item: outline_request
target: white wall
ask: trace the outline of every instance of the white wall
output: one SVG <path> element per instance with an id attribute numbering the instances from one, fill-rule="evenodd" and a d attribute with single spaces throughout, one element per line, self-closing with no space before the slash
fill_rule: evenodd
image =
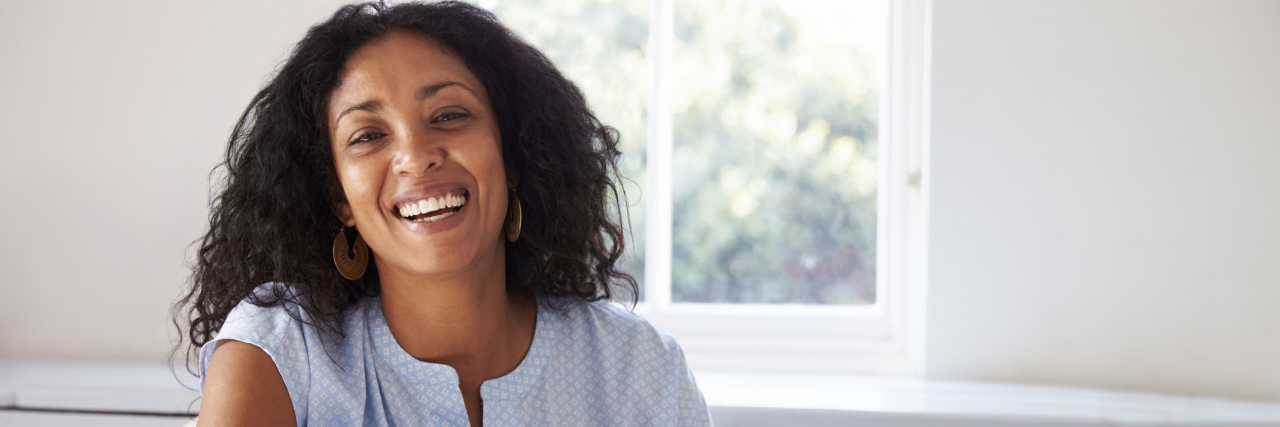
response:
<path id="1" fill-rule="evenodd" d="M 310 26 L 335 11 L 339 1 L 77 1 L 0 1 L 0 357 L 157 361 L 165 359 L 172 338 L 166 312 L 186 277 L 184 250 L 200 235 L 206 220 L 208 173 L 218 161 L 233 123 L 276 63 Z"/>
<path id="2" fill-rule="evenodd" d="M 930 377 L 1050 383 L 1280 400 L 1280 1 L 1069 0 L 935 0 L 933 20 L 930 271 L 926 370 Z"/>

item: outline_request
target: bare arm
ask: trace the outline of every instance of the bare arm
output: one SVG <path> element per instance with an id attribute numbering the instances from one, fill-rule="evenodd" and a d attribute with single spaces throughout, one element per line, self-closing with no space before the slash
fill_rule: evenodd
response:
<path id="1" fill-rule="evenodd" d="M 225 340 L 219 344 L 211 357 L 205 378 L 198 427 L 225 426 L 296 426 L 296 420 L 292 404 L 285 384 L 275 364 L 268 354 L 257 346 L 233 340 Z"/>

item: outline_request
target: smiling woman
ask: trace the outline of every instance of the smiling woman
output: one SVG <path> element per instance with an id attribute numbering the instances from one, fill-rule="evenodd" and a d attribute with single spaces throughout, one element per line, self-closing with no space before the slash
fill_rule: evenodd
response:
<path id="1" fill-rule="evenodd" d="M 203 384 L 200 425 L 346 425 L 362 421 L 367 425 L 707 425 L 707 409 L 677 342 L 641 318 L 606 301 L 636 297 L 636 281 L 614 267 L 624 250 L 623 227 L 611 218 L 609 205 L 617 206 L 617 133 L 594 118 L 581 93 L 540 53 L 515 37 L 487 12 L 463 3 L 362 4 L 345 7 L 310 31 L 241 117 L 228 146 L 223 187 L 211 210 L 210 227 L 201 244 L 190 292 L 178 305 Z"/>

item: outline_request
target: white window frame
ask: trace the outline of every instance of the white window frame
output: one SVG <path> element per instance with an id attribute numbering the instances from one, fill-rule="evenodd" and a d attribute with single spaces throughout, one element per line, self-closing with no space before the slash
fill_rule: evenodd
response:
<path id="1" fill-rule="evenodd" d="M 889 0 L 889 45 L 883 71 L 879 139 L 881 155 L 878 186 L 876 303 L 868 306 L 832 306 L 789 304 L 733 304 L 681 303 L 671 302 L 672 190 L 672 113 L 671 100 L 674 0 L 651 0 L 649 49 L 651 74 L 647 153 L 648 174 L 646 212 L 645 300 L 635 310 L 678 339 L 692 369 L 717 371 L 915 375 L 923 374 L 927 208 L 928 73 L 931 0 Z"/>

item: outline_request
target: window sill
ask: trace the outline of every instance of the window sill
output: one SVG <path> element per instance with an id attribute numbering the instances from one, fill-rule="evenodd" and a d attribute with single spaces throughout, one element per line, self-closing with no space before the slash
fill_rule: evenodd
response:
<path id="1" fill-rule="evenodd" d="M 718 426 L 793 425 L 820 426 L 853 425 L 900 426 L 1066 426 L 1163 425 L 1190 426 L 1257 425 L 1280 426 L 1280 404 L 1064 387 L 844 375 L 756 374 L 705 371 L 694 373 Z"/>
<path id="2" fill-rule="evenodd" d="M 1110 426 L 1120 424 L 1196 426 L 1249 425 L 1280 425 L 1280 404 L 1060 387 L 843 375 L 759 374 L 701 371 L 695 374 L 717 426 L 807 425 L 815 426 L 863 424 L 882 426 Z M 198 392 L 184 387 L 165 365 L 17 361 L 0 359 L 0 420 L 106 417 L 157 415 L 155 422 L 166 422 L 199 412 Z M 181 380 L 195 388 L 194 378 L 184 375 Z"/>
<path id="3" fill-rule="evenodd" d="M 52 362 L 0 360 L 0 410 L 91 412 L 168 415 L 192 415 L 199 411 L 198 379 L 183 372 L 180 381 L 164 364 L 97 363 L 75 362 Z"/>

